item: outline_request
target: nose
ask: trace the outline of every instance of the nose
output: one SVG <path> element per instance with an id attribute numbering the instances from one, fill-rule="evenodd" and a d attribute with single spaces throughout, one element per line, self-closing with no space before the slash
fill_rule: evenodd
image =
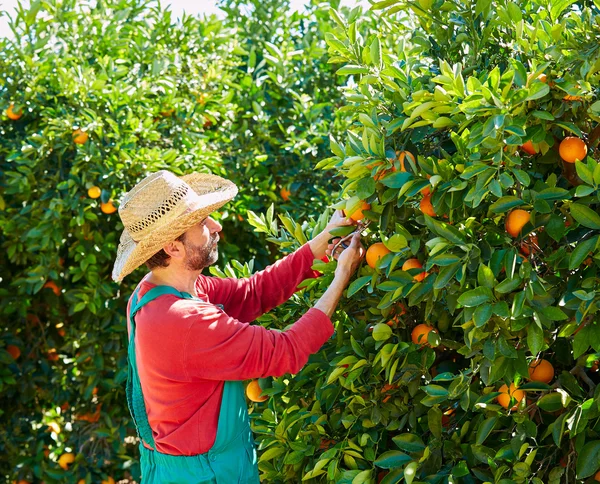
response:
<path id="1" fill-rule="evenodd" d="M 220 232 L 222 229 L 222 225 L 211 217 L 208 217 L 206 224 L 207 227 L 211 233 Z"/>

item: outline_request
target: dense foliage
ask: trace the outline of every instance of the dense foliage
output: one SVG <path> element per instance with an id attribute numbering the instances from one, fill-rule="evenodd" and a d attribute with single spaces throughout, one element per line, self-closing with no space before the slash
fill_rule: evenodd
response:
<path id="1" fill-rule="evenodd" d="M 315 162 L 327 155 L 329 133 L 345 126 L 333 118 L 333 107 L 339 97 L 334 67 L 326 63 L 324 12 L 313 7 L 308 13 L 289 15 L 287 1 L 227 2 L 225 19 L 184 17 L 180 22 L 154 1 L 114 0 L 93 4 L 69 1 L 32 2 L 31 8 L 21 7 L 12 25 L 13 39 L 0 38 L 0 128 L 0 288 L 2 325 L 0 332 L 0 456 L 1 480 L 23 479 L 29 482 L 110 482 L 109 478 L 139 477 L 135 439 L 124 397 L 126 362 L 125 304 L 143 269 L 118 286 L 109 277 L 122 227 L 115 211 L 122 194 L 148 173 L 165 167 L 180 174 L 195 170 L 214 172 L 232 179 L 240 188 L 239 196 L 219 214 L 224 227 L 221 254 L 223 261 L 255 258 L 257 268 L 268 264 L 276 255 L 245 221 L 248 210 L 264 211 L 272 202 L 301 214 L 329 204 L 331 173 L 325 178 L 311 178 Z"/>
<path id="2" fill-rule="evenodd" d="M 366 482 L 579 482 L 594 478 L 600 467 L 600 418 L 597 361 L 600 357 L 598 302 L 600 167 L 598 163 L 600 55 L 598 49 L 598 5 L 587 2 L 518 2 L 418 0 L 390 0 L 375 4 L 382 16 L 376 28 L 361 34 L 361 13 L 331 13 L 337 27 L 327 36 L 331 61 L 345 64 L 336 72 L 348 76 L 345 110 L 354 116 L 346 136 L 330 143 L 334 156 L 319 163 L 322 168 L 338 170 L 345 178 L 338 208 L 364 212 L 363 243 L 369 247 L 366 262 L 350 285 L 335 322 L 338 335 L 297 375 L 272 382 L 269 403 L 255 405 L 254 422 L 262 447 L 260 467 L 267 482 L 310 480 L 354 484 Z M 288 218 L 280 216 L 283 226 L 264 216 L 252 222 L 275 242 L 289 246 L 290 234 L 301 235 Z M 318 265 L 325 276 L 308 284 L 308 289 L 280 314 L 310 306 L 328 284 L 334 263 Z"/>

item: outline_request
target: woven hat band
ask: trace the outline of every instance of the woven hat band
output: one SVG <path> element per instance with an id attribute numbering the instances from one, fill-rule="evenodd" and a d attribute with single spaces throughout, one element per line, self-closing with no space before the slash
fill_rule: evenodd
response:
<path id="1" fill-rule="evenodd" d="M 121 206 L 119 212 L 125 228 L 135 242 L 139 242 L 157 230 L 170 224 L 180 216 L 196 209 L 202 205 L 196 192 L 186 183 L 169 172 L 157 172 L 162 176 L 156 176 L 147 181 L 134 192 L 130 192 Z"/>

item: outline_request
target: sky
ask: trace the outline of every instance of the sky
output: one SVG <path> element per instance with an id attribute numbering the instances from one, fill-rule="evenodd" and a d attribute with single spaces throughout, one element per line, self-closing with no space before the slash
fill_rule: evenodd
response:
<path id="1" fill-rule="evenodd" d="M 177 16 L 181 15 L 184 11 L 188 14 L 200 14 L 205 13 L 210 14 L 212 13 L 219 14 L 219 10 L 215 5 L 216 1 L 206 0 L 164 0 L 161 2 L 163 6 L 170 6 L 171 11 Z M 10 14 L 14 14 L 18 1 L 16 0 L 0 0 L 0 10 L 6 11 Z M 365 9 L 369 7 L 369 0 L 342 0 L 341 4 L 352 7 L 359 4 Z M 7 36 L 11 33 L 8 27 L 7 18 L 4 16 L 0 18 L 0 36 Z M 300 10 L 308 2 L 305 0 L 291 0 L 292 10 Z M 22 0 L 23 3 L 28 4 L 29 0 Z"/>

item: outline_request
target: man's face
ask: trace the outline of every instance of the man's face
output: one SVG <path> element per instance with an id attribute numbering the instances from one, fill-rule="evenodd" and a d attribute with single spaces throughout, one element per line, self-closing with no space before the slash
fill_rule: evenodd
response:
<path id="1" fill-rule="evenodd" d="M 211 217 L 207 217 L 204 221 L 187 231 L 182 242 L 186 251 L 184 262 L 186 269 L 193 271 L 199 271 L 215 263 L 218 259 L 218 243 L 219 237 L 218 233 L 223 227 Z"/>

